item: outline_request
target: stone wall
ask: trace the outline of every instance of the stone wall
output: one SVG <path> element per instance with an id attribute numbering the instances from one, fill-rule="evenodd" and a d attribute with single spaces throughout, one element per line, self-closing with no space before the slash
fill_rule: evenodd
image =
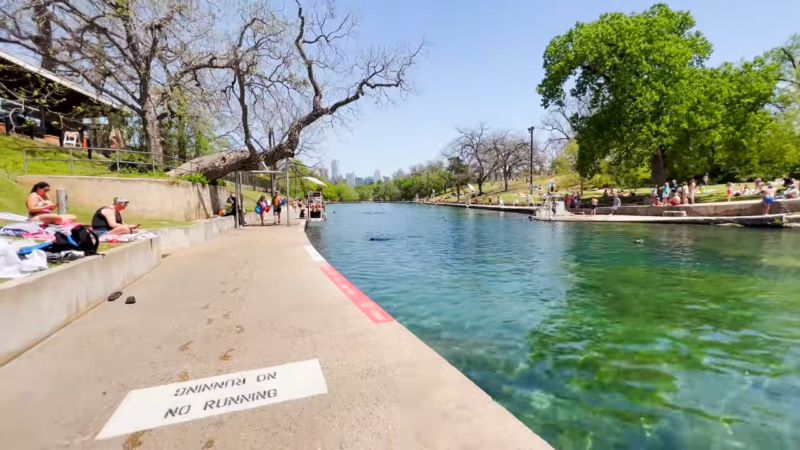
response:
<path id="1" fill-rule="evenodd" d="M 125 213 L 137 218 L 160 219 L 180 221 L 191 221 L 209 218 L 218 213 L 220 207 L 224 207 L 228 192 L 226 187 L 201 185 L 183 181 L 169 179 L 123 178 L 79 176 L 28 176 L 17 177 L 16 182 L 28 188 L 40 181 L 48 182 L 52 189 L 66 189 L 68 194 L 68 202 L 92 209 L 105 205 L 110 205 L 114 197 L 123 197 L 131 201 Z"/>
<path id="2" fill-rule="evenodd" d="M 763 205 L 760 200 L 746 201 L 702 203 L 687 205 L 660 207 L 654 206 L 621 206 L 615 214 L 622 215 L 647 216 L 663 216 L 664 211 L 685 211 L 688 217 L 722 217 L 755 216 L 763 214 Z M 791 200 L 776 200 L 770 210 L 770 214 L 791 213 L 800 212 L 800 198 Z M 601 207 L 596 209 L 598 214 L 607 214 L 611 212 L 611 207 Z M 588 213 L 588 208 L 582 209 Z"/>
<path id="3" fill-rule="evenodd" d="M 0 284 L 0 366 L 24 352 L 106 300 L 108 295 L 127 286 L 157 267 L 161 261 L 160 238 L 128 244 L 106 251 L 104 256 L 92 256 L 25 277 Z M 116 301 L 123 303 L 125 298 Z"/>

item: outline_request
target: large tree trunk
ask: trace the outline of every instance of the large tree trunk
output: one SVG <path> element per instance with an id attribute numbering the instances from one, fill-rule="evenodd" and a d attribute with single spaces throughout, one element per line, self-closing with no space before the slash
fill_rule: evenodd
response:
<path id="1" fill-rule="evenodd" d="M 219 179 L 232 172 L 239 170 L 255 170 L 259 169 L 259 163 L 260 159 L 258 155 L 253 156 L 247 151 L 226 151 L 196 158 L 183 164 L 177 168 L 169 172 L 168 175 L 173 176 L 180 176 L 192 173 L 202 173 L 210 182 Z"/>
<path id="2" fill-rule="evenodd" d="M 666 158 L 662 147 L 659 147 L 652 157 L 651 160 L 651 177 L 653 182 L 659 186 L 663 186 L 667 182 Z"/>
<path id="3" fill-rule="evenodd" d="M 34 37 L 33 42 L 41 56 L 41 68 L 55 73 L 57 69 L 57 63 L 52 54 L 53 47 L 52 14 L 49 9 L 52 2 L 47 0 L 33 0 L 33 13 L 34 19 L 37 29 L 37 35 Z"/>
<path id="4" fill-rule="evenodd" d="M 147 99 L 145 103 L 143 112 L 141 116 L 147 148 L 157 163 L 163 162 L 163 152 L 157 113 L 156 106 L 152 99 Z M 142 95 L 148 95 L 146 92 Z"/>

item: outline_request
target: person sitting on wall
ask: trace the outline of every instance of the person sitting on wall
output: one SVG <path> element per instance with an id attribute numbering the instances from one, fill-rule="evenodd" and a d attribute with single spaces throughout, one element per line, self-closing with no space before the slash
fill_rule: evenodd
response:
<path id="1" fill-rule="evenodd" d="M 799 188 L 798 190 L 798 185 L 793 179 L 792 182 L 783 193 L 784 198 L 789 199 L 797 199 L 800 193 Z"/>
<path id="2" fill-rule="evenodd" d="M 238 202 L 235 195 L 232 191 L 229 197 L 226 202 L 230 205 L 230 209 L 226 210 L 225 216 L 232 216 L 236 215 L 237 209 L 239 213 L 239 221 L 241 226 L 246 225 L 243 212 L 241 208 L 239 208 Z"/>
<path id="3" fill-rule="evenodd" d="M 64 215 L 54 214 L 53 211 L 57 210 L 60 205 L 52 201 L 49 195 L 50 185 L 46 182 L 38 182 L 33 186 L 29 195 L 26 201 L 26 206 L 28 210 L 29 217 L 31 221 L 40 222 L 50 224 L 61 224 L 65 222 L 77 220 L 75 215 Z"/>
<path id="4" fill-rule="evenodd" d="M 125 224 L 120 212 L 125 209 L 129 203 L 127 199 L 120 197 L 115 197 L 113 201 L 113 205 L 100 207 L 95 213 L 90 224 L 92 229 L 98 237 L 105 235 L 119 235 L 132 234 L 138 232 L 138 225 L 131 225 Z"/>

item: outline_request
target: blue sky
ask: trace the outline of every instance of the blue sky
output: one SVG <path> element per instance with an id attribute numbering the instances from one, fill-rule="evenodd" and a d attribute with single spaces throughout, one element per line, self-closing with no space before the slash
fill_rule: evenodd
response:
<path id="1" fill-rule="evenodd" d="M 541 57 L 550 39 L 568 30 L 577 21 L 590 22 L 606 11 L 634 12 L 646 9 L 656 2 L 643 0 L 569 0 L 565 1 L 515 0 L 400 0 L 338 0 L 338 11 L 355 11 L 361 15 L 360 33 L 365 43 L 390 44 L 400 42 L 418 42 L 423 36 L 432 44 L 415 73 L 414 79 L 418 94 L 388 109 L 375 109 L 368 100 L 359 106 L 361 113 L 349 130 L 328 133 L 319 148 L 325 165 L 330 168 L 330 159 L 340 159 L 342 173 L 355 171 L 358 176 L 371 176 L 377 167 L 385 174 L 436 158 L 447 142 L 455 136 L 454 127 L 474 125 L 483 120 L 493 127 L 517 130 L 524 135 L 526 127 L 538 125 L 543 114 L 535 89 L 543 74 Z M 690 10 L 697 21 L 697 27 L 715 47 L 710 64 L 751 58 L 786 41 L 792 33 L 800 31 L 800 0 L 677 0 L 667 2 L 673 9 Z"/>

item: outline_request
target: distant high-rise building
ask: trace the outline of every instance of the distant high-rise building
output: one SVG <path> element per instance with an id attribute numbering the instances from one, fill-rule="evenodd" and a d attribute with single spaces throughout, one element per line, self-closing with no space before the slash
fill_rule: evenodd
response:
<path id="1" fill-rule="evenodd" d="M 378 169 L 376 169 L 374 173 L 373 178 L 375 180 L 380 180 L 382 179 L 380 170 Z"/>
<path id="2" fill-rule="evenodd" d="M 336 180 L 340 178 L 341 176 L 340 168 L 340 164 L 339 160 L 335 159 L 331 161 L 331 170 L 332 180 Z"/>
<path id="3" fill-rule="evenodd" d="M 375 180 L 371 177 L 367 177 L 364 179 L 364 183 L 365 185 L 374 184 Z"/>
<path id="4" fill-rule="evenodd" d="M 350 172 L 352 173 L 346 173 L 346 183 L 350 186 L 356 187 L 355 186 L 356 180 L 355 173 Z"/>
<path id="5" fill-rule="evenodd" d="M 356 177 L 356 180 L 355 185 L 357 186 L 361 186 L 365 184 L 365 179 L 362 177 Z"/>
<path id="6" fill-rule="evenodd" d="M 388 182 L 392 179 L 388 176 L 384 176 L 383 179 L 384 182 Z"/>
<path id="7" fill-rule="evenodd" d="M 326 180 L 330 179 L 329 176 L 329 172 L 327 168 L 323 167 L 319 169 L 319 175 L 322 179 Z"/>

